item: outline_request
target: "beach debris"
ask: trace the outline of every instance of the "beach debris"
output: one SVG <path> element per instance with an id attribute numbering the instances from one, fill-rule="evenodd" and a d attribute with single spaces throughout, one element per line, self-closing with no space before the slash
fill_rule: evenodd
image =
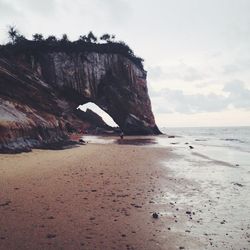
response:
<path id="1" fill-rule="evenodd" d="M 130 205 L 135 207 L 136 208 L 141 208 L 143 207 L 134 203 L 131 203 Z"/>
<path id="2" fill-rule="evenodd" d="M 142 208 L 142 206 L 138 205 L 134 205 L 135 208 Z"/>
<path id="3" fill-rule="evenodd" d="M 181 246 L 180 245 L 179 249 L 185 249 L 185 247 Z"/>
<path id="4" fill-rule="evenodd" d="M 171 135 L 169 135 L 168 138 L 175 138 L 175 136 Z"/>
<path id="5" fill-rule="evenodd" d="M 159 217 L 158 213 L 154 212 L 152 215 L 152 216 L 154 219 L 158 219 Z"/>
<path id="6" fill-rule="evenodd" d="M 226 220 L 222 219 L 224 220 L 219 223 L 221 224 L 225 224 Z"/>
<path id="7" fill-rule="evenodd" d="M 245 186 L 244 185 L 239 183 L 232 183 L 235 185 L 241 187 Z"/>
<path id="8" fill-rule="evenodd" d="M 50 238 L 55 238 L 56 236 L 56 234 L 49 234 L 51 233 L 47 234 L 47 238 L 52 239 Z"/>
<path id="9" fill-rule="evenodd" d="M 84 139 L 79 139 L 79 143 L 82 145 L 86 145 L 87 144 L 86 141 L 82 140 Z"/>
<path id="10" fill-rule="evenodd" d="M 194 147 L 190 145 L 189 148 L 191 149 L 195 148 Z"/>
<path id="11" fill-rule="evenodd" d="M 0 203 L 0 206 L 8 206 L 11 202 L 12 201 L 7 201 L 3 203 Z"/>

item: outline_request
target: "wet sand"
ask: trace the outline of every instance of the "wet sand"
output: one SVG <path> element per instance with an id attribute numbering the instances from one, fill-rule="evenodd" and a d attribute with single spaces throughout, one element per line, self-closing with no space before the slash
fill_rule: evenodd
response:
<path id="1" fill-rule="evenodd" d="M 182 169 L 183 159 L 174 152 L 172 147 L 154 147 L 130 145 L 126 141 L 123 145 L 117 144 L 90 144 L 69 149 L 57 151 L 47 150 L 35 150 L 30 153 L 24 153 L 16 155 L 0 155 L 0 249 L 214 249 L 248 249 L 250 237 L 248 233 L 247 223 L 236 229 L 239 234 L 236 238 L 234 232 L 230 231 L 228 220 L 219 213 L 217 219 L 213 219 L 214 213 L 209 212 L 217 207 L 218 194 L 211 191 L 218 190 L 213 188 L 213 183 L 209 182 L 204 184 L 185 177 L 194 171 L 189 165 Z M 151 217 L 154 212 L 160 213 L 158 220 Z M 238 189 L 243 187 L 233 185 Z M 210 169 L 203 168 L 204 172 Z M 193 165 L 198 164 L 195 160 Z"/>

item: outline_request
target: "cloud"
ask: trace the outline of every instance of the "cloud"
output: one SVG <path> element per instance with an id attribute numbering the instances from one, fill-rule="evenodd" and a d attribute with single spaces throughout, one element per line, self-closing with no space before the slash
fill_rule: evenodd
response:
<path id="1" fill-rule="evenodd" d="M 241 67 L 239 65 L 233 64 L 226 64 L 228 65 L 224 65 L 223 68 L 223 73 L 225 74 L 229 74 L 239 72 Z"/>
<path id="2" fill-rule="evenodd" d="M 99 6 L 99 9 L 101 6 L 102 12 L 104 12 L 108 20 L 114 24 L 120 24 L 127 20 L 130 15 L 132 14 L 133 10 L 130 6 L 129 3 L 123 0 L 112 0 L 106 1 L 100 0 L 96 0 L 96 1 Z"/>
<path id="3" fill-rule="evenodd" d="M 88 32 L 91 28 L 95 31 L 100 29 L 100 27 L 107 26 L 112 29 L 118 25 L 121 29 L 121 25 L 127 21 L 133 11 L 130 6 L 126 1 L 122 0 L 110 0 L 106 1 L 100 0 L 74 0 L 74 3 L 66 0 L 62 0 L 55 3 L 55 12 L 62 21 L 65 22 L 65 17 L 67 17 L 67 24 L 74 24 L 73 30 L 86 29 Z M 32 0 L 25 0 L 28 1 Z"/>
<path id="4" fill-rule="evenodd" d="M 250 90 L 246 88 L 243 82 L 239 80 L 235 80 L 225 84 L 223 91 L 225 92 L 224 95 L 214 94 L 186 94 L 181 90 L 175 90 L 166 88 L 160 91 L 153 91 L 152 97 L 152 101 L 155 113 L 174 113 L 174 112 L 190 114 L 192 113 L 213 112 L 223 111 L 228 109 L 230 107 L 240 108 L 250 110 Z M 151 95 L 151 88 L 150 93 Z"/>
<path id="5" fill-rule="evenodd" d="M 212 94 L 207 95 L 199 94 L 186 94 L 181 90 L 177 90 L 165 89 L 161 94 L 160 98 L 161 102 L 158 98 L 158 102 L 156 112 L 161 113 L 177 112 L 180 113 L 194 113 L 209 112 L 220 111 L 224 109 L 227 105 L 227 99 L 223 96 Z"/>
<path id="6" fill-rule="evenodd" d="M 45 0 L 41 1 L 29 0 L 21 0 L 23 1 L 16 0 L 12 0 L 10 5 L 12 9 L 18 9 L 20 13 L 20 11 L 21 11 L 27 15 L 37 14 L 46 16 L 50 15 L 54 13 L 56 9 L 56 1 L 54 0 Z M 4 0 L 0 0 L 1 1 L 3 1 Z"/>
<path id="7" fill-rule="evenodd" d="M 224 65 L 222 70 L 224 74 L 243 73 L 241 72 L 248 71 L 249 71 L 250 65 L 250 60 L 249 58 L 245 59 L 245 58 L 243 59 L 239 59 L 237 60 L 233 63 Z"/>
<path id="8" fill-rule="evenodd" d="M 4 20 L 7 16 L 8 17 L 18 14 L 18 12 L 11 4 L 6 2 L 2 0 L 0 0 L 0 18 L 1 22 L 3 18 Z"/>
<path id="9" fill-rule="evenodd" d="M 223 90 L 229 94 L 228 96 L 229 104 L 231 104 L 236 108 L 240 108 L 249 109 L 250 111 L 250 89 L 247 89 L 242 81 L 238 80 L 233 80 L 235 81 L 228 82 L 225 86 Z"/>
<path id="10" fill-rule="evenodd" d="M 149 67 L 148 70 L 148 77 L 152 80 L 164 79 L 165 78 L 165 74 L 162 68 L 163 67 L 157 66 L 153 67 Z"/>
<path id="11" fill-rule="evenodd" d="M 148 75 L 151 81 L 162 79 L 160 80 L 180 80 L 188 82 L 191 82 L 203 80 L 207 76 L 205 73 L 198 69 L 192 66 L 188 65 L 184 63 L 178 63 L 180 64 L 170 66 L 162 67 L 161 66 L 149 67 L 148 71 Z"/>
<path id="12" fill-rule="evenodd" d="M 19 24 L 25 22 L 26 20 L 22 12 L 11 2 L 11 3 L 6 1 L 0 0 L 0 43 L 6 43 L 8 40 L 8 34 L 7 36 L 8 26 L 10 25 L 14 26 L 17 24 Z"/>

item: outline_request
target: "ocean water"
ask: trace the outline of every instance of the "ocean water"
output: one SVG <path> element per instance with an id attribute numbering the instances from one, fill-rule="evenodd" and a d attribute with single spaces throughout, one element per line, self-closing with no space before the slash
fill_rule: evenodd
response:
<path id="1" fill-rule="evenodd" d="M 171 144 L 183 148 L 187 147 L 191 144 L 194 148 L 194 151 L 199 152 L 200 155 L 206 157 L 216 160 L 225 162 L 229 164 L 236 165 L 242 165 L 250 167 L 250 127 L 195 127 L 190 128 L 161 128 L 162 132 L 166 134 L 175 136 L 175 138 L 168 138 L 168 140 L 160 137 L 158 141 L 160 145 L 164 145 L 166 146 Z"/>
<path id="2" fill-rule="evenodd" d="M 250 127 L 232 127 L 206 128 L 163 128 L 164 135 L 157 137 L 158 145 L 169 148 L 180 157 L 165 160 L 165 165 L 169 175 L 179 180 L 181 184 L 176 186 L 174 190 L 164 190 L 168 197 L 168 201 L 176 202 L 181 209 L 186 208 L 195 210 L 201 223 L 196 223 L 192 220 L 187 223 L 194 237 L 202 237 L 205 242 L 212 239 L 212 245 L 206 245 L 203 249 L 246 249 L 250 249 L 250 198 L 249 194 L 250 190 Z M 184 183 L 188 180 L 191 182 L 183 188 Z M 182 228 L 176 228 L 178 232 L 182 233 Z M 173 135 L 174 137 L 165 136 L 167 135 Z M 192 150 L 189 146 L 193 146 Z M 177 194 L 176 190 L 180 190 Z"/>

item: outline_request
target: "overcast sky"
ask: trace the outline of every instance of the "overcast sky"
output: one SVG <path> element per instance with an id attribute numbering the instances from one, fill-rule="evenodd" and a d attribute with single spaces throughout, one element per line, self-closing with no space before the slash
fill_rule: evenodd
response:
<path id="1" fill-rule="evenodd" d="M 25 36 L 30 38 L 33 33 L 53 34 L 59 36 L 66 32 L 71 39 L 75 39 L 91 30 L 98 36 L 106 32 L 116 34 L 117 39 L 127 42 L 137 55 L 145 59 L 145 68 L 148 72 L 148 85 L 154 113 L 159 126 L 221 126 L 250 125 L 250 0 L 70 0 L 0 0 L 0 41 L 3 43 L 7 41 L 7 25 L 15 25 Z"/>

